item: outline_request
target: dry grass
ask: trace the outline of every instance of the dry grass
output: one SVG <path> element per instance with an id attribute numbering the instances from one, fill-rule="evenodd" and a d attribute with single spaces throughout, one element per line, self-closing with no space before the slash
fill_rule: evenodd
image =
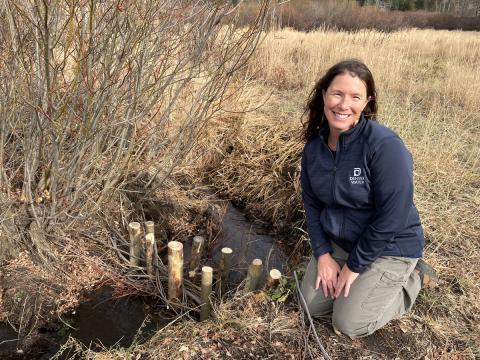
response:
<path id="1" fill-rule="evenodd" d="M 246 115 L 236 127 L 224 123 L 212 125 L 216 136 L 209 138 L 208 146 L 214 153 L 204 157 L 204 169 L 210 170 L 208 177 L 225 195 L 244 205 L 248 211 L 270 223 L 277 229 L 293 228 L 298 224 L 300 204 L 298 184 L 298 163 L 302 146 L 299 142 L 300 122 L 305 100 L 315 81 L 332 64 L 344 58 L 355 57 L 366 62 L 374 74 L 379 92 L 380 108 L 380 121 L 398 132 L 412 152 L 415 164 L 416 202 L 420 212 L 427 239 L 425 257 L 439 272 L 443 284 L 436 290 L 423 292 L 410 317 L 418 316 L 441 340 L 447 351 L 459 351 L 466 359 L 480 355 L 480 315 L 480 272 L 479 268 L 480 222 L 476 213 L 480 205 L 480 184 L 478 176 L 480 161 L 480 54 L 480 39 L 476 33 L 423 30 L 407 30 L 388 34 L 375 31 L 360 31 L 356 33 L 325 31 L 302 33 L 287 29 L 268 35 L 249 67 L 249 71 L 257 75 L 257 82 L 252 85 L 250 98 L 241 100 L 253 107 L 262 101 L 262 94 L 271 96 L 266 105 Z M 297 238 L 303 233 L 294 231 L 290 236 Z"/>

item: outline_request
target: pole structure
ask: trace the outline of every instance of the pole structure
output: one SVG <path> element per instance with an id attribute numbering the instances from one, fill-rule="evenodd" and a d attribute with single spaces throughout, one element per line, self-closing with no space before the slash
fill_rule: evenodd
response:
<path id="1" fill-rule="evenodd" d="M 146 249 L 146 260 L 147 272 L 149 276 L 153 277 L 155 273 L 154 265 L 155 251 L 155 241 L 154 234 L 152 233 L 147 233 L 145 237 Z"/>
<path id="2" fill-rule="evenodd" d="M 213 273 L 213 269 L 208 266 L 203 266 L 202 269 L 201 295 L 201 299 L 202 305 L 201 303 L 200 321 L 204 321 L 210 317 L 211 306 L 210 301 L 210 296 L 212 291 Z"/>
<path id="3" fill-rule="evenodd" d="M 272 269 L 269 273 L 267 279 L 264 289 L 264 291 L 267 291 L 278 284 L 282 276 L 281 272 L 277 269 Z"/>
<path id="4" fill-rule="evenodd" d="M 263 269 L 263 265 L 262 260 L 258 259 L 254 259 L 249 267 L 245 286 L 245 291 L 248 292 L 256 290 L 259 279 L 261 275 Z"/>
<path id="5" fill-rule="evenodd" d="M 130 245 L 130 262 L 131 266 L 139 266 L 140 262 L 141 252 L 141 228 L 139 222 L 131 222 L 128 227 L 129 231 Z"/>
<path id="6" fill-rule="evenodd" d="M 178 299 L 176 300 L 181 300 L 182 296 L 183 284 L 183 244 L 177 241 L 172 241 L 168 243 L 168 299 L 171 300 Z"/>
<path id="7" fill-rule="evenodd" d="M 204 246 L 205 240 L 202 236 L 195 236 L 193 239 L 191 250 L 190 265 L 189 277 L 191 278 L 195 276 L 196 269 L 198 268 L 201 259 Z"/>
<path id="8" fill-rule="evenodd" d="M 220 298 L 225 292 L 227 288 L 231 266 L 231 261 L 233 254 L 233 250 L 228 247 L 221 248 L 220 274 L 220 281 L 217 285 L 217 293 Z"/>
<path id="9" fill-rule="evenodd" d="M 146 234 L 154 234 L 154 222 L 152 221 L 146 221 L 145 224 L 145 230 Z"/>

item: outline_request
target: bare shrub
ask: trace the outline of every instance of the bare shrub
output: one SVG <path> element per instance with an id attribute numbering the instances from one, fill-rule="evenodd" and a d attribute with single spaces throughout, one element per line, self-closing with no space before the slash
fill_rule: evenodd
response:
<path id="1" fill-rule="evenodd" d="M 22 202 L 28 205 L 29 215 L 42 225 L 73 221 L 88 212 L 95 212 L 117 191 L 125 188 L 128 182 L 138 182 L 138 175 L 150 174 L 142 185 L 151 189 L 153 184 L 160 186 L 191 148 L 206 122 L 220 110 L 236 71 L 242 68 L 258 44 L 265 19 L 268 1 L 258 4 L 257 14 L 248 28 L 240 31 L 235 26 L 235 12 L 231 6 L 218 2 L 163 1 L 105 2 L 78 0 L 67 2 L 32 2 L 4 1 L 1 6 L 0 35 L 0 119 L 0 186 L 10 202 Z"/>

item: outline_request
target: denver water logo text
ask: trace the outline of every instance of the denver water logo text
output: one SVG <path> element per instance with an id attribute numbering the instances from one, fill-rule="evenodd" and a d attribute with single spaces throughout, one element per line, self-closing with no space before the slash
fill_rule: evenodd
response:
<path id="1" fill-rule="evenodd" d="M 355 185 L 356 184 L 362 185 L 365 181 L 365 177 L 364 176 L 360 176 L 362 175 L 362 171 L 361 168 L 354 168 L 353 171 L 353 176 L 351 176 L 349 177 L 350 183 Z"/>

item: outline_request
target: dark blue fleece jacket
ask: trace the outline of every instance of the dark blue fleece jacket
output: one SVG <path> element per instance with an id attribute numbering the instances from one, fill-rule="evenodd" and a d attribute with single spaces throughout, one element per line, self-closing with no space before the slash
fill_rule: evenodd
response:
<path id="1" fill-rule="evenodd" d="M 351 271 L 361 273 L 380 256 L 397 256 L 415 258 L 422 257 L 424 238 L 418 212 L 413 202 L 413 172 L 412 157 L 400 138 L 391 130 L 375 122 L 362 117 L 357 126 L 341 134 L 337 145 L 336 156 L 331 152 L 326 143 L 328 135 L 328 125 L 324 124 L 322 131 L 305 145 L 302 161 L 301 174 L 302 195 L 312 249 L 315 257 L 332 251 L 331 240 L 349 253 L 347 264 Z"/>

